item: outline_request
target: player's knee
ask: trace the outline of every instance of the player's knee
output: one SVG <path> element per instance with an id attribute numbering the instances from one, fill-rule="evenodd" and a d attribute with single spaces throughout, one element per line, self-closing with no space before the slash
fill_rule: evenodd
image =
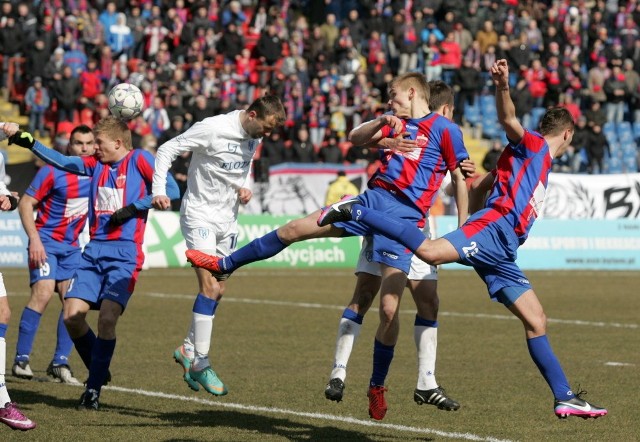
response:
<path id="1" fill-rule="evenodd" d="M 64 324 L 68 331 L 79 331 L 82 327 L 85 321 L 85 315 L 80 313 L 81 312 L 69 311 L 70 312 L 65 311 L 63 318 Z"/>

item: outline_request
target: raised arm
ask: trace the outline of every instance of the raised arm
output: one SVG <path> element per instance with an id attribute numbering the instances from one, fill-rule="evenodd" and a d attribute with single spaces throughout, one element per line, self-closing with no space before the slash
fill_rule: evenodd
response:
<path id="1" fill-rule="evenodd" d="M 390 126 L 392 130 L 394 130 L 396 134 L 401 134 L 403 129 L 402 121 L 393 115 L 383 115 L 375 119 L 361 124 L 353 129 L 349 134 L 349 140 L 356 146 L 361 146 L 380 141 L 383 137 L 382 129 L 386 126 Z"/>
<path id="2" fill-rule="evenodd" d="M 491 66 L 490 71 L 496 90 L 495 95 L 498 118 L 506 133 L 508 139 L 515 142 L 521 140 L 524 134 L 524 130 L 520 123 L 516 117 L 515 107 L 509 93 L 509 74 L 507 61 L 504 59 L 499 59 Z"/>

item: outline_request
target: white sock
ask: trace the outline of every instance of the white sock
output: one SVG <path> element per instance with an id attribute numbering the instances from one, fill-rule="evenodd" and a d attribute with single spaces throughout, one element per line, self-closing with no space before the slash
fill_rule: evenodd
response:
<path id="1" fill-rule="evenodd" d="M 438 387 L 435 375 L 435 368 L 437 345 L 437 328 L 425 326 L 414 326 L 414 337 L 416 345 L 418 358 L 418 372 L 417 389 L 422 390 L 430 390 Z"/>
<path id="2" fill-rule="evenodd" d="M 216 315 L 209 316 L 193 312 L 193 317 L 194 341 L 195 358 L 192 366 L 195 371 L 199 371 L 207 368 L 210 364 L 208 358 L 210 348 L 212 331 L 213 329 L 213 320 Z"/>
<path id="3" fill-rule="evenodd" d="M 0 408 L 4 408 L 7 402 L 11 402 L 8 391 L 6 387 L 5 377 L 6 369 L 6 342 L 3 336 L 0 340 Z"/>
<path id="4" fill-rule="evenodd" d="M 339 324 L 335 353 L 334 366 L 329 379 L 338 378 L 344 381 L 346 377 L 346 367 L 356 339 L 360 333 L 361 325 L 347 318 L 341 318 Z"/>
<path id="5" fill-rule="evenodd" d="M 188 333 L 183 342 L 183 353 L 191 360 L 193 360 L 195 356 L 195 350 L 194 346 L 195 338 L 195 332 L 194 330 L 195 328 L 193 316 Z"/>

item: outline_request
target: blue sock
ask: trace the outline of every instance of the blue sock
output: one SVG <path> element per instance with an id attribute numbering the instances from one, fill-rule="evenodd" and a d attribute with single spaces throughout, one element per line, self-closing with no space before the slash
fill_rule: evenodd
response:
<path id="1" fill-rule="evenodd" d="M 192 311 L 199 314 L 210 316 L 214 315 L 218 305 L 217 301 L 207 297 L 200 293 L 197 296 L 193 306 Z"/>
<path id="2" fill-rule="evenodd" d="M 107 374 L 114 351 L 116 343 L 116 339 L 110 340 L 105 340 L 98 337 L 96 339 L 92 355 L 91 364 L 89 370 L 89 377 L 87 381 L 86 388 L 95 390 L 99 392 L 107 376 Z"/>
<path id="3" fill-rule="evenodd" d="M 252 241 L 248 244 L 235 251 L 230 255 L 224 258 L 219 262 L 223 272 L 230 273 L 243 266 L 256 261 L 267 259 L 277 254 L 288 246 L 281 241 L 275 230 Z"/>
<path id="4" fill-rule="evenodd" d="M 385 380 L 394 355 L 394 346 L 388 346 L 381 343 L 376 339 L 374 343 L 373 362 L 373 372 L 370 381 L 370 386 L 384 386 Z"/>
<path id="5" fill-rule="evenodd" d="M 19 325 L 18 339 L 16 347 L 16 355 L 15 362 L 24 361 L 29 361 L 29 357 L 32 349 L 36 334 L 40 324 L 41 314 L 32 309 L 25 307 L 22 313 Z"/>
<path id="6" fill-rule="evenodd" d="M 0 323 L 0 338 L 4 338 L 6 336 L 6 332 L 8 327 L 8 325 L 3 323 Z"/>
<path id="7" fill-rule="evenodd" d="M 358 324 L 362 324 L 364 318 L 365 317 L 348 308 L 345 308 L 342 315 L 343 318 L 350 320 Z"/>
<path id="8" fill-rule="evenodd" d="M 380 211 L 368 208 L 358 204 L 353 204 L 352 209 L 353 219 L 370 227 L 379 233 L 402 244 L 414 253 L 425 240 L 425 236 L 420 229 L 410 222 L 406 220 L 398 219 Z"/>
<path id="9" fill-rule="evenodd" d="M 564 373 L 558 360 L 552 350 L 546 335 L 545 335 L 526 340 L 530 355 L 553 392 L 555 400 L 568 400 L 574 396 Z"/>
<path id="10" fill-rule="evenodd" d="M 63 320 L 63 311 L 61 311 L 59 317 L 57 327 L 57 336 L 56 347 L 53 359 L 53 363 L 57 365 L 68 365 L 68 359 L 70 354 L 73 347 L 73 342 L 70 337 Z"/>
<path id="11" fill-rule="evenodd" d="M 81 358 L 83 362 L 87 369 L 89 369 L 91 365 L 93 348 L 96 341 L 96 337 L 94 333 L 90 327 L 88 331 L 85 335 L 78 338 L 72 339 L 78 354 Z"/>
<path id="12" fill-rule="evenodd" d="M 421 317 L 419 317 L 416 313 L 414 324 L 414 326 L 424 326 L 433 328 L 437 328 L 438 324 L 437 320 L 433 321 L 434 320 L 428 320 Z"/>

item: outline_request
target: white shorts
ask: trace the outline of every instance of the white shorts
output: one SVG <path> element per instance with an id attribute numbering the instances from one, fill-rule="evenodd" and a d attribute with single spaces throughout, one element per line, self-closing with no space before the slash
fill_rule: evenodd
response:
<path id="1" fill-rule="evenodd" d="M 5 297 L 7 296 L 7 292 L 4 284 L 3 277 L 2 273 L 0 273 L 0 297 Z"/>
<path id="2" fill-rule="evenodd" d="M 361 272 L 379 276 L 381 276 L 380 265 L 379 263 L 372 261 L 373 249 L 373 245 L 370 237 L 363 237 L 363 241 L 356 269 L 356 274 Z M 408 280 L 437 280 L 437 267 L 428 264 L 418 258 L 415 255 L 412 257 L 410 269 L 408 276 Z M 429 224 L 427 223 L 423 229 L 423 232 L 427 238 L 430 238 Z"/>
<path id="3" fill-rule="evenodd" d="M 225 223 L 211 223 L 207 224 L 200 220 L 191 225 L 184 216 L 180 218 L 181 231 L 186 243 L 187 248 L 197 250 L 209 254 L 219 256 L 227 256 L 235 250 L 237 243 L 238 230 L 236 221 Z"/>

